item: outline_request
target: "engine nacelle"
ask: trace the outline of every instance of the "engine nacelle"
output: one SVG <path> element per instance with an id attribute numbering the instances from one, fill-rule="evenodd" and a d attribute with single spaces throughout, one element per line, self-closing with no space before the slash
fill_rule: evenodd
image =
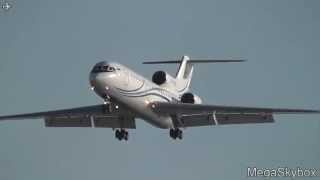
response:
<path id="1" fill-rule="evenodd" d="M 201 98 L 198 96 L 194 94 L 190 93 L 184 93 L 181 97 L 181 102 L 184 103 L 197 104 L 201 104 L 202 102 Z"/>
<path id="2" fill-rule="evenodd" d="M 167 73 L 163 71 L 158 71 L 154 73 L 152 77 L 152 81 L 156 84 L 158 85 L 162 85 L 166 83 L 172 83 L 174 82 L 174 78 Z"/>

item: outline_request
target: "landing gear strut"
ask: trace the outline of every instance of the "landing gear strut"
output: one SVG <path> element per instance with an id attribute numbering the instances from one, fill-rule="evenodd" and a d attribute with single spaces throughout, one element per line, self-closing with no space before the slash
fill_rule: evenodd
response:
<path id="1" fill-rule="evenodd" d="M 170 132 L 169 133 L 171 138 L 175 139 L 179 138 L 181 140 L 183 137 L 183 131 L 177 128 L 173 129 L 170 129 Z"/>
<path id="2" fill-rule="evenodd" d="M 127 131 L 124 129 L 118 130 L 118 128 L 115 132 L 115 136 L 120 142 L 123 138 L 126 142 L 128 140 L 129 136 L 128 131 Z"/>

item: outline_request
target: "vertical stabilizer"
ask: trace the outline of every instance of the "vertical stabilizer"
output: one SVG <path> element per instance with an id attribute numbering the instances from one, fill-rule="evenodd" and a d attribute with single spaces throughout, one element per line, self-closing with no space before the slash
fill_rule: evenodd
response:
<path id="1" fill-rule="evenodd" d="M 190 58 L 187 56 L 183 56 L 181 60 L 180 65 L 177 72 L 176 77 L 176 88 L 179 93 L 184 93 L 189 90 L 189 88 L 192 76 L 193 71 L 193 67 L 192 63 L 189 62 Z"/>

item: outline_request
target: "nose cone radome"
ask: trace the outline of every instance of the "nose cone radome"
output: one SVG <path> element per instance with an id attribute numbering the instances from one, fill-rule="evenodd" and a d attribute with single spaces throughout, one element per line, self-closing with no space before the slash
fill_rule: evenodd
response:
<path id="1" fill-rule="evenodd" d="M 100 62 L 97 62 L 99 63 L 95 64 L 90 73 L 89 78 L 90 83 L 91 87 L 95 87 L 99 86 L 101 87 L 113 84 L 116 79 L 117 79 L 117 75 L 116 71 L 117 67 L 116 64 L 115 64 L 111 62 L 104 61 Z"/>
<path id="2" fill-rule="evenodd" d="M 112 85 L 115 80 L 116 82 L 116 73 L 112 72 L 108 73 L 90 73 L 89 79 L 90 83 L 90 85 L 94 87 L 99 86 L 101 86 Z"/>

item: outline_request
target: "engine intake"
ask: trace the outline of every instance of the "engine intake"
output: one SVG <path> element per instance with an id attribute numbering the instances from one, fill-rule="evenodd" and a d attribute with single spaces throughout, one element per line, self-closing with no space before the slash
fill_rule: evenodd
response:
<path id="1" fill-rule="evenodd" d="M 181 102 L 184 103 L 197 104 L 201 104 L 202 102 L 202 100 L 198 96 L 191 93 L 184 93 L 181 97 Z"/>
<path id="2" fill-rule="evenodd" d="M 155 84 L 159 85 L 164 84 L 167 80 L 166 76 L 167 76 L 165 72 L 163 71 L 158 71 L 154 73 L 152 77 L 152 80 Z"/>
<path id="3" fill-rule="evenodd" d="M 181 100 L 182 103 L 189 103 L 194 104 L 195 100 L 194 99 L 194 95 L 191 93 L 186 93 L 182 95 Z"/>

